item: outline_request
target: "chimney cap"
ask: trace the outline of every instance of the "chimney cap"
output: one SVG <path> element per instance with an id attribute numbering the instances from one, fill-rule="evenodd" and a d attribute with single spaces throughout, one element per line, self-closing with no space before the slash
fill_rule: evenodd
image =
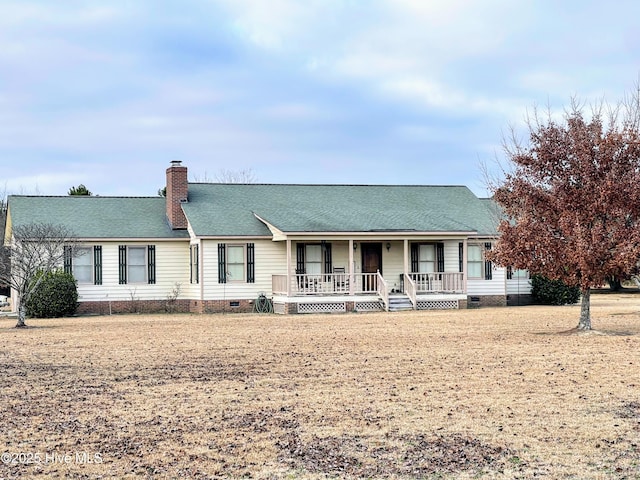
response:
<path id="1" fill-rule="evenodd" d="M 182 162 L 180 161 L 182 160 L 173 160 L 169 163 L 171 163 L 171 166 L 180 166 Z"/>

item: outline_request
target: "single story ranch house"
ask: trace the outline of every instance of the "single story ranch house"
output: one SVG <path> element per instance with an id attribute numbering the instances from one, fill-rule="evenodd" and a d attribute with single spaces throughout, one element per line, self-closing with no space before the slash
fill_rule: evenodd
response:
<path id="1" fill-rule="evenodd" d="M 175 160 L 166 171 L 166 197 L 36 196 L 10 195 L 4 239 L 10 243 L 12 226 L 33 223 L 63 224 L 75 235 L 74 252 L 66 257 L 63 267 L 77 278 L 80 313 L 98 313 L 164 310 L 170 302 L 174 311 L 196 312 L 251 311 L 260 295 L 270 300 L 274 311 L 279 314 L 414 309 L 445 309 L 526 303 L 531 289 L 526 273 L 497 267 L 484 259 L 484 253 L 496 238 L 496 215 L 491 200 L 477 198 L 466 186 L 230 184 L 188 182 L 187 168 Z"/>

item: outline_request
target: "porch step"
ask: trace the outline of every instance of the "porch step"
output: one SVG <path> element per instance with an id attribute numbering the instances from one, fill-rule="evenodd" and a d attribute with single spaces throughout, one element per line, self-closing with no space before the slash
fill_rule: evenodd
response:
<path id="1" fill-rule="evenodd" d="M 394 311 L 392 312 L 398 311 L 413 310 L 413 306 L 409 297 L 405 295 L 390 295 L 389 298 L 389 311 Z"/>

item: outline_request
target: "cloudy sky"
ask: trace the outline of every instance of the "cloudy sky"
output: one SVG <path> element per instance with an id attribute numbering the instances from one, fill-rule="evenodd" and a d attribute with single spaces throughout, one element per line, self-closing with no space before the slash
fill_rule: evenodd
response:
<path id="1" fill-rule="evenodd" d="M 0 188 L 10 193 L 66 194 L 70 186 L 83 184 L 99 195 L 154 195 L 164 183 L 164 172 L 171 160 L 183 160 L 193 180 L 213 180 L 223 170 L 251 170 L 260 183 L 464 184 L 480 195 L 486 194 L 479 165 L 501 155 L 501 139 L 510 125 L 522 125 L 526 111 L 538 104 L 560 110 L 573 95 L 589 101 L 604 98 L 614 103 L 639 80 L 640 70 L 640 3 L 636 0 L 599 2 L 584 0 L 108 0 L 102 1 L 0 0 Z"/>

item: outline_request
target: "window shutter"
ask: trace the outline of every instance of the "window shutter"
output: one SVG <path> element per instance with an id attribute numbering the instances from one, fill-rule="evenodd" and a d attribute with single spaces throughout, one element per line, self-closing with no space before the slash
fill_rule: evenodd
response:
<path id="1" fill-rule="evenodd" d="M 120 244 L 119 249 L 119 284 L 127 284 L 127 251 L 126 246 Z"/>
<path id="2" fill-rule="evenodd" d="M 464 244 L 463 242 L 459 242 L 459 272 L 463 272 L 463 266 L 464 248 Z"/>
<path id="3" fill-rule="evenodd" d="M 94 256 L 94 285 L 102 285 L 102 246 L 96 245 L 93 250 Z"/>
<path id="4" fill-rule="evenodd" d="M 492 280 L 492 262 L 490 261 L 485 260 L 485 280 Z M 491 250 L 491 244 L 492 243 L 489 242 L 485 243 L 485 251 L 487 251 Z"/>
<path id="5" fill-rule="evenodd" d="M 331 243 L 326 243 L 325 245 L 324 243 L 325 257 L 324 259 L 325 263 L 325 274 L 331 274 L 332 272 L 332 247 Z"/>
<path id="6" fill-rule="evenodd" d="M 64 246 L 63 249 L 63 258 L 64 272 L 68 274 L 72 274 L 72 247 L 70 246 Z"/>
<path id="7" fill-rule="evenodd" d="M 419 272 L 419 244 L 415 243 L 411 243 L 411 273 L 415 273 Z"/>
<path id="8" fill-rule="evenodd" d="M 296 258 L 296 274 L 305 274 L 305 243 L 297 243 Z"/>
<path id="9" fill-rule="evenodd" d="M 254 243 L 247 243 L 247 283 L 255 283 L 255 250 Z"/>
<path id="10" fill-rule="evenodd" d="M 148 245 L 147 250 L 148 272 L 148 284 L 156 284 L 156 252 L 155 245 Z"/>
<path id="11" fill-rule="evenodd" d="M 444 272 L 445 268 L 444 253 L 444 243 L 436 243 L 436 250 L 437 268 L 437 272 Z"/>
<path id="12" fill-rule="evenodd" d="M 189 263 L 190 269 L 190 283 L 193 284 L 194 282 L 194 266 L 193 262 L 194 258 L 194 249 L 192 244 L 189 249 L 190 255 Z"/>
<path id="13" fill-rule="evenodd" d="M 226 244 L 218 244 L 218 283 L 226 283 Z"/>
<path id="14" fill-rule="evenodd" d="M 510 266 L 507 267 L 506 276 L 508 280 L 514 279 L 513 278 L 513 268 Z"/>

